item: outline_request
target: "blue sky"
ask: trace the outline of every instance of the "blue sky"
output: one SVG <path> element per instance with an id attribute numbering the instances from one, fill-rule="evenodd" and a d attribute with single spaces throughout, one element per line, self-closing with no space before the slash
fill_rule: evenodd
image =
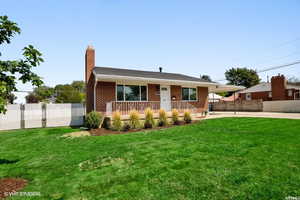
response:
<path id="1" fill-rule="evenodd" d="M 21 27 L 22 33 L 14 38 L 11 44 L 0 47 L 2 54 L 2 59 L 13 59 L 20 58 L 22 48 L 31 43 L 42 52 L 45 62 L 35 71 L 44 78 L 45 85 L 53 86 L 60 83 L 69 83 L 73 80 L 83 80 L 84 74 L 84 55 L 87 45 L 92 44 L 96 50 L 96 65 L 146 70 L 158 70 L 158 66 L 162 66 L 165 72 L 172 72 L 183 73 L 197 77 L 201 74 L 208 74 L 215 80 L 223 79 L 225 70 L 231 67 L 247 67 L 257 69 L 288 63 L 300 59 L 300 0 L 274 1 L 241 1 L 200 1 L 166 0 L 162 1 L 150 0 L 146 1 L 140 0 L 133 1 L 119 0 L 62 1 L 46 0 L 11 0 L 1 2 L 0 15 L 7 15 Z M 271 76 L 280 73 L 300 77 L 300 64 L 291 67 L 260 74 L 264 81 L 267 75 Z M 32 89 L 27 85 L 18 85 L 19 89 Z"/>

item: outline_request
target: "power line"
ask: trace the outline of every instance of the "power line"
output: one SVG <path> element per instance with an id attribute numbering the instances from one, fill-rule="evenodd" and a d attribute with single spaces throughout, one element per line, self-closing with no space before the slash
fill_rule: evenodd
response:
<path id="1" fill-rule="evenodd" d="M 280 43 L 277 45 L 270 46 L 269 48 L 264 48 L 265 51 L 268 51 L 268 53 L 266 53 L 268 54 L 264 53 L 261 55 L 266 55 L 270 54 L 270 52 L 274 52 L 274 50 L 282 47 L 295 42 L 300 41 L 300 37 L 296 37 L 298 38 L 293 38 L 295 39 L 290 40 Z M 239 58 L 232 59 L 235 60 L 237 61 L 242 59 L 241 57 Z"/>
<path id="2" fill-rule="evenodd" d="M 267 68 L 257 71 L 257 73 L 260 73 L 272 70 L 286 67 L 298 64 L 300 64 L 300 60 L 298 61 L 297 61 L 290 63 L 282 65 L 271 67 Z"/>
<path id="3" fill-rule="evenodd" d="M 267 63 L 270 63 L 270 61 L 273 62 L 271 61 L 277 60 L 281 60 L 285 58 L 297 55 L 297 57 L 300 53 L 300 51 L 295 51 L 295 52 L 288 54 L 284 56 L 278 57 L 269 57 L 269 59 L 267 59 L 264 61 L 260 63 L 256 63 L 255 65 L 257 66 L 265 64 L 264 65 Z M 265 62 L 266 61 L 268 62 Z"/>
<path id="4" fill-rule="evenodd" d="M 294 61 L 294 62 L 281 65 L 269 67 L 261 70 L 257 70 L 257 73 L 263 73 L 261 72 L 271 71 L 271 70 L 283 68 L 295 65 L 300 64 L 300 60 L 296 60 L 298 61 Z M 219 79 L 221 80 L 216 80 L 219 81 L 224 81 L 227 79 Z"/>

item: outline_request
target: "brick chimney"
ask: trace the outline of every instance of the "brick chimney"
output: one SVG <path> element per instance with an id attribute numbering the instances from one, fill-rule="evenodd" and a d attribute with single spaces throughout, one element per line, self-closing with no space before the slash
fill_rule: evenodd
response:
<path id="1" fill-rule="evenodd" d="M 95 52 L 94 48 L 90 45 L 89 45 L 86 50 L 85 59 L 85 80 L 87 84 L 88 82 L 89 81 L 92 74 L 93 69 L 95 66 Z"/>
<path id="2" fill-rule="evenodd" d="M 93 110 L 94 108 L 94 82 L 93 69 L 95 66 L 95 51 L 93 47 L 89 45 L 86 50 L 85 59 L 85 74 L 86 92 L 86 111 L 87 113 Z"/>
<path id="3" fill-rule="evenodd" d="M 277 76 L 273 76 L 271 79 L 271 84 L 272 96 L 272 100 L 285 100 L 286 98 L 286 86 L 287 82 L 284 76 L 279 74 Z"/>

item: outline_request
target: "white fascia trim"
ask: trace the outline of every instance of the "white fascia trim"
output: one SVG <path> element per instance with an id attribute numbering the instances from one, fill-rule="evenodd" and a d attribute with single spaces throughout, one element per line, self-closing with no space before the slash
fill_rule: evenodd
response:
<path id="1" fill-rule="evenodd" d="M 219 84 L 218 86 L 214 88 L 210 88 L 209 92 L 211 93 L 226 92 L 232 92 L 239 91 L 244 89 L 246 88 L 242 86 L 228 85 L 223 85 Z"/>
<path id="2" fill-rule="evenodd" d="M 192 84 L 206 86 L 216 86 L 219 84 L 215 83 L 201 82 L 193 81 L 175 80 L 165 79 L 151 78 L 139 77 L 123 76 L 115 75 L 111 75 L 97 74 L 95 75 L 97 79 L 111 79 L 128 80 L 132 80 L 149 81 L 153 81 L 158 82 L 156 81 L 171 83 L 169 82 L 174 82 L 174 84 Z"/>

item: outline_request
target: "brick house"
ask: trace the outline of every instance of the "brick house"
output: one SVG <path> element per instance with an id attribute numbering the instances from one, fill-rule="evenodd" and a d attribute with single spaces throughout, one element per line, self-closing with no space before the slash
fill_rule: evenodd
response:
<path id="1" fill-rule="evenodd" d="M 287 82 L 284 76 L 285 75 L 279 75 L 271 78 L 271 83 L 267 82 L 268 83 L 264 82 L 239 92 L 239 95 L 240 99 L 245 100 L 252 100 L 261 99 L 264 101 L 285 100 L 294 100 L 299 99 L 300 95 L 299 97 L 300 86 L 293 85 L 288 83 Z"/>
<path id="2" fill-rule="evenodd" d="M 93 110 L 105 113 L 108 115 L 117 110 L 124 114 L 128 114 L 129 111 L 134 109 L 142 112 L 145 108 L 149 107 L 156 111 L 162 108 L 168 111 L 175 108 L 181 111 L 188 109 L 189 110 L 202 113 L 208 110 L 208 95 L 209 91 L 233 91 L 242 89 L 241 87 L 224 85 L 181 74 L 162 72 L 162 68 L 157 72 L 125 69 L 105 67 L 95 67 L 95 51 L 93 47 L 88 46 L 85 57 L 85 78 L 87 87 L 86 94 L 86 108 L 88 113 Z"/>

